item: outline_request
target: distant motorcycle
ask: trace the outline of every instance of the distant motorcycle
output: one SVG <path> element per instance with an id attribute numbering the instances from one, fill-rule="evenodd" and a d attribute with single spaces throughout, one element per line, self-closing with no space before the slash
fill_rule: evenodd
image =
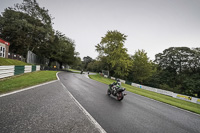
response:
<path id="1" fill-rule="evenodd" d="M 124 96 L 128 94 L 123 93 L 125 90 L 126 89 L 120 86 L 121 85 L 116 85 L 110 84 L 108 90 L 107 89 L 107 93 L 110 97 L 111 94 L 116 97 L 117 97 L 118 102 L 119 101 L 123 100 Z"/>

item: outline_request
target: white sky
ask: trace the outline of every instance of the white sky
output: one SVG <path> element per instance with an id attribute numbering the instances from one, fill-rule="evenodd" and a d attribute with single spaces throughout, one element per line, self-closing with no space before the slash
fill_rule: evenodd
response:
<path id="1" fill-rule="evenodd" d="M 170 47 L 179 47 L 184 46 L 192 48 L 193 47 L 200 47 L 200 0 L 37 0 L 40 6 L 48 9 L 50 14 L 55 17 L 53 26 L 55 30 L 59 30 L 68 37 L 74 40 L 76 45 L 76 51 L 80 53 L 80 57 L 90 56 L 94 59 L 99 55 L 95 50 L 95 45 L 101 42 L 101 37 L 105 36 L 106 32 L 109 30 L 117 30 L 128 36 L 124 46 L 128 49 L 128 54 L 134 54 L 139 49 L 144 49 L 151 60 L 154 60 L 156 54 Z M 21 3 L 22 0 L 0 0 L 0 13 L 7 7 L 11 7 L 16 3 Z"/>

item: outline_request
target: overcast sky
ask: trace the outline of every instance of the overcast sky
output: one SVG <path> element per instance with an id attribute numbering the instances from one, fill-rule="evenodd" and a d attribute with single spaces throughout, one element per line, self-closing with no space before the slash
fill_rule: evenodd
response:
<path id="1" fill-rule="evenodd" d="M 128 49 L 128 54 L 132 55 L 139 49 L 144 49 L 151 60 L 154 60 L 156 54 L 170 47 L 179 47 L 184 46 L 192 48 L 193 47 L 200 47 L 200 0 L 38 0 L 39 5 L 48 9 L 50 14 L 55 17 L 53 26 L 55 30 L 59 30 L 68 37 L 74 40 L 76 45 L 76 51 L 80 53 L 80 57 L 90 56 L 94 59 L 99 55 L 95 50 L 95 46 L 101 41 L 101 37 L 105 36 L 106 32 L 109 30 L 117 30 L 128 36 L 124 46 Z M 21 3 L 23 0 L 1 0 L 0 9 L 1 13 L 6 7 L 10 7 L 17 3 Z"/>

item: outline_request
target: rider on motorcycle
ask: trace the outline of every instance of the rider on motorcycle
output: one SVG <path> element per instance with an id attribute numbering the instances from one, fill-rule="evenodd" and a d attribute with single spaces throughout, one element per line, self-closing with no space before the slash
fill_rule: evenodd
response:
<path id="1" fill-rule="evenodd" d="M 114 81 L 112 85 L 117 85 L 121 86 L 121 83 L 119 79 L 118 80 L 117 78 L 115 83 Z"/>
<path id="2" fill-rule="evenodd" d="M 119 79 L 116 79 L 116 82 L 113 82 L 113 83 L 109 85 L 109 87 L 107 91 L 107 93 L 110 97 L 111 93 L 113 96 L 116 96 L 118 101 L 120 101 L 125 97 L 123 96 L 128 95 L 122 92 L 125 91 L 125 87 L 124 89 L 121 85 L 121 83 Z"/>
<path id="3" fill-rule="evenodd" d="M 121 87 L 121 83 L 119 79 L 116 79 L 116 82 L 114 82 L 110 85 L 111 87 L 115 86 L 117 87 L 114 87 L 115 91 L 116 92 L 119 86 L 120 87 Z"/>

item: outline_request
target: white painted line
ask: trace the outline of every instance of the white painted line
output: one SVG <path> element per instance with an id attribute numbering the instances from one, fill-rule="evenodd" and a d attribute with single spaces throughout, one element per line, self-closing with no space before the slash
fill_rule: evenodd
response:
<path id="1" fill-rule="evenodd" d="M 86 73 L 85 76 L 85 77 L 89 79 L 89 77 Z"/>
<path id="2" fill-rule="evenodd" d="M 31 89 L 41 86 L 52 83 L 57 81 L 59 80 L 55 80 L 48 82 L 37 85 L 26 88 L 19 90 L 8 93 L 0 95 L 0 97 L 2 97 L 10 95 L 21 92 Z"/>
<path id="3" fill-rule="evenodd" d="M 65 88 L 68 92 L 71 98 L 75 101 L 76 105 L 81 109 L 79 110 L 83 110 L 82 111 L 87 117 L 95 126 L 101 133 L 106 133 L 106 132 L 98 123 L 84 108 L 74 97 L 62 83 L 60 82 L 62 84 L 63 88 Z"/>
<path id="4" fill-rule="evenodd" d="M 75 98 L 69 91 L 62 83 L 59 78 L 58 78 L 60 82 L 64 89 L 65 88 L 66 89 L 70 96 L 75 102 L 76 104 L 80 109 L 80 110 L 84 111 L 83 112 L 86 116 L 95 126 L 101 133 L 106 133 L 106 132 L 98 123 L 86 110 L 85 108 L 84 110 L 84 108 Z"/>
<path id="5" fill-rule="evenodd" d="M 57 80 L 59 80 L 60 82 L 60 77 L 59 79 L 58 74 L 59 73 L 61 72 L 57 72 L 56 75 L 57 76 Z"/>

